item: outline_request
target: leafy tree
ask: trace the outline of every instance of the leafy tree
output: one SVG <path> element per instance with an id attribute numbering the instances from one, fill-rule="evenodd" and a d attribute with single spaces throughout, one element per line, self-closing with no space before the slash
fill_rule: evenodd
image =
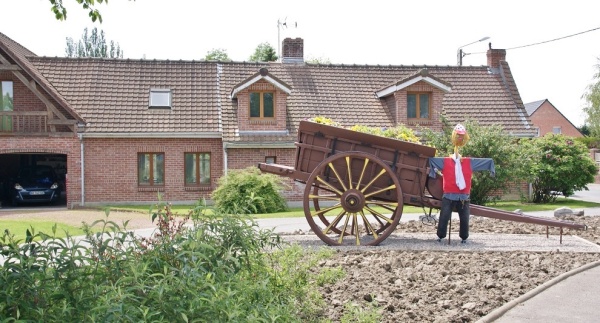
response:
<path id="1" fill-rule="evenodd" d="M 280 192 L 284 190 L 285 186 L 284 178 L 273 174 L 264 174 L 257 168 L 252 166 L 241 170 L 231 170 L 224 176 L 219 179 L 218 186 L 212 195 L 216 207 L 227 213 L 239 213 L 246 214 L 269 213 L 278 212 L 287 210 L 287 204 Z"/>
<path id="2" fill-rule="evenodd" d="M 548 134 L 541 138 L 535 138 L 528 141 L 523 141 L 524 151 L 532 162 L 528 168 L 528 176 L 533 188 L 532 203 L 543 203 L 554 202 L 558 195 L 570 196 L 577 190 L 587 189 L 587 184 L 594 182 L 594 177 L 598 171 L 598 167 L 592 159 L 586 146 L 570 137 L 553 134 Z"/>
<path id="3" fill-rule="evenodd" d="M 100 57 L 121 58 L 123 57 L 123 53 L 120 48 L 119 44 L 111 40 L 110 43 L 110 49 L 106 44 L 105 34 L 102 30 L 98 35 L 98 31 L 95 26 L 92 30 L 90 35 L 88 35 L 88 30 L 86 27 L 82 36 L 82 39 L 75 43 L 72 38 L 68 37 L 66 39 L 66 46 L 65 53 L 66 57 Z"/>
<path id="4" fill-rule="evenodd" d="M 207 53 L 204 59 L 206 60 L 221 61 L 231 61 L 231 60 L 228 56 L 226 49 L 222 49 L 218 48 L 220 49 L 213 49 L 207 52 Z"/>
<path id="5" fill-rule="evenodd" d="M 325 65 L 328 64 L 332 64 L 331 60 L 329 58 L 325 57 L 308 57 L 305 62 L 307 63 L 314 64 L 321 64 Z"/>
<path id="6" fill-rule="evenodd" d="M 89 10 L 88 16 L 91 18 L 92 22 L 96 22 L 97 19 L 102 24 L 102 17 L 99 11 L 93 7 L 95 4 L 108 3 L 108 0 L 75 0 L 77 3 L 82 5 L 83 9 Z M 67 10 L 63 4 L 63 0 L 49 0 L 51 5 L 51 9 L 54 14 L 56 19 L 62 21 L 67 20 Z"/>
<path id="7" fill-rule="evenodd" d="M 250 56 L 249 61 L 256 62 L 266 62 L 277 61 L 278 57 L 275 50 L 270 44 L 265 42 L 258 45 L 254 52 L 255 53 Z"/>
<path id="8" fill-rule="evenodd" d="M 524 175 L 523 158 L 520 148 L 516 141 L 515 137 L 511 136 L 499 125 L 483 126 L 469 120 L 465 125 L 469 134 L 470 140 L 464 147 L 460 148 L 461 155 L 476 158 L 492 158 L 495 164 L 496 175 L 492 176 L 489 172 L 473 172 L 472 185 L 470 196 L 472 203 L 482 205 L 499 200 L 498 193 L 508 191 L 511 184 L 521 179 Z M 444 124 L 442 133 L 435 132 L 430 129 L 422 129 L 424 138 L 437 149 L 438 156 L 448 156 L 453 153 L 454 149 L 451 139 L 451 135 L 453 127 L 447 120 L 443 120 Z"/>
<path id="9" fill-rule="evenodd" d="M 586 92 L 581 96 L 587 101 L 587 106 L 582 109 L 586 114 L 586 124 L 589 128 L 591 136 L 600 137 L 600 63 L 595 66 L 597 70 L 594 75 L 595 82 L 589 85 Z M 597 59 L 600 61 L 600 58 Z"/>

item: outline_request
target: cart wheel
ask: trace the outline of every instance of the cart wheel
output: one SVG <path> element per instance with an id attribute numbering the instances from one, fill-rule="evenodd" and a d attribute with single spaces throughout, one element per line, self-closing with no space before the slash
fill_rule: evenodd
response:
<path id="1" fill-rule="evenodd" d="M 326 243 L 330 245 L 377 245 L 388 237 L 395 229 L 402 215 L 403 203 L 402 192 L 396 174 L 376 156 L 362 152 L 344 152 L 329 157 L 319 164 L 309 177 L 306 183 L 303 202 L 305 215 L 312 230 Z M 310 208 L 312 201 L 314 208 Z"/>

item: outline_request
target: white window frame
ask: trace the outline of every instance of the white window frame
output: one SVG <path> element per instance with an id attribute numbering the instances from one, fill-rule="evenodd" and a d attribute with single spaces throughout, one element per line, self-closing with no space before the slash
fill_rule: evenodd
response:
<path id="1" fill-rule="evenodd" d="M 553 126 L 552 132 L 554 133 L 552 134 L 561 134 L 562 132 L 562 130 L 560 126 Z"/>
<path id="2" fill-rule="evenodd" d="M 172 94 L 170 89 L 150 89 L 149 102 L 149 108 L 172 108 Z"/>

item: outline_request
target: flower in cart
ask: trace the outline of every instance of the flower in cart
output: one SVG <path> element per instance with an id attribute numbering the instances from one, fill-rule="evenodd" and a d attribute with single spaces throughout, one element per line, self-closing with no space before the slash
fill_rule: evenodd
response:
<path id="1" fill-rule="evenodd" d="M 307 119 L 309 121 L 315 122 L 316 123 L 334 126 L 341 127 L 341 124 L 329 118 L 322 116 L 315 116 L 315 117 Z"/>

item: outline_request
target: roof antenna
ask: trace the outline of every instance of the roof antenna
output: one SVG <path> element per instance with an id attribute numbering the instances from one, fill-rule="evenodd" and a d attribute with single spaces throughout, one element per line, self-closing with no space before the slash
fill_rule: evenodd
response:
<path id="1" fill-rule="evenodd" d="M 277 22 L 278 34 L 278 54 L 280 59 L 280 61 L 282 56 L 281 49 L 280 32 L 282 28 L 288 28 L 287 19 L 287 15 L 283 21 L 282 22 L 279 18 Z M 297 22 L 294 22 L 293 28 L 297 28 Z"/>

